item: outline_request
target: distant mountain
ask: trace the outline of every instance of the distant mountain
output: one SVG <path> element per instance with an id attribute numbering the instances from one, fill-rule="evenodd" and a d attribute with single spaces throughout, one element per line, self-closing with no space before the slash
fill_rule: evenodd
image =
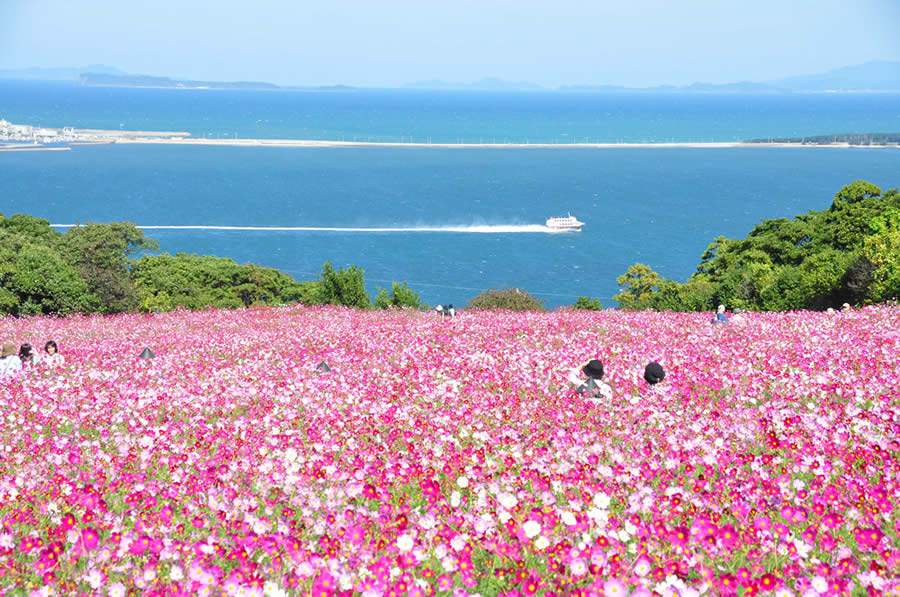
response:
<path id="1" fill-rule="evenodd" d="M 281 87 L 271 83 L 250 81 L 224 82 L 188 80 L 179 80 L 166 77 L 160 77 L 144 75 L 121 75 L 97 73 L 82 73 L 79 78 L 79 84 L 86 86 L 166 88 L 181 89 L 216 89 L 239 90 L 304 91 L 350 91 L 355 88 L 343 85 L 311 87 Z"/>
<path id="2" fill-rule="evenodd" d="M 49 68 L 33 67 L 22 69 L 0 69 L 0 79 L 46 80 L 53 81 L 78 81 L 81 74 L 87 72 L 110 75 L 124 75 L 128 74 L 114 67 L 98 64 L 80 68 Z"/>
<path id="3" fill-rule="evenodd" d="M 254 89 L 271 90 L 280 89 L 275 84 L 260 82 L 216 82 L 185 80 L 176 80 L 166 77 L 161 77 L 142 75 L 121 75 L 89 72 L 81 74 L 79 78 L 79 84 L 86 86 L 150 87 L 175 88 L 203 88 L 226 89 Z"/>
<path id="4" fill-rule="evenodd" d="M 839 68 L 821 74 L 791 77 L 769 82 L 770 85 L 790 89 L 794 91 L 900 91 L 900 61 L 871 61 L 863 64 Z"/>
<path id="5" fill-rule="evenodd" d="M 721 84 L 714 84 L 697 82 L 686 86 L 673 86 L 669 85 L 644 88 L 635 88 L 607 85 L 573 85 L 560 87 L 560 91 L 614 93 L 618 92 L 645 93 L 673 92 L 682 93 L 768 93 L 791 92 L 819 92 L 900 91 L 900 62 L 882 61 L 873 61 L 864 64 L 845 67 L 819 74 L 793 77 L 763 82 L 741 82 Z"/>
<path id="6" fill-rule="evenodd" d="M 467 90 L 490 91 L 528 91 L 543 90 L 546 88 L 534 83 L 521 81 L 519 82 L 509 82 L 495 77 L 491 77 L 470 83 L 448 82 L 437 80 L 431 80 L 419 81 L 405 85 L 404 88 L 441 90 Z"/>
<path id="7" fill-rule="evenodd" d="M 697 82 L 686 86 L 663 85 L 654 87 L 638 88 L 601 84 L 597 85 L 587 84 L 559 86 L 558 91 L 572 92 L 617 93 L 751 93 L 900 91 L 900 61 L 871 61 L 863 64 L 839 68 L 824 73 L 790 77 L 762 82 L 742 82 L 715 84 Z M 282 90 L 344 91 L 354 88 L 341 85 L 321 87 L 283 87 L 263 82 L 216 82 L 172 79 L 168 77 L 158 77 L 128 74 L 114 67 L 103 65 L 90 65 L 83 68 L 50 68 L 0 69 L 0 79 L 19 79 L 81 82 L 85 85 L 141 86 L 150 87 Z M 403 88 L 412 89 L 498 91 L 532 91 L 551 90 L 537 84 L 525 81 L 512 82 L 493 77 L 469 83 L 426 80 L 407 84 Z"/>

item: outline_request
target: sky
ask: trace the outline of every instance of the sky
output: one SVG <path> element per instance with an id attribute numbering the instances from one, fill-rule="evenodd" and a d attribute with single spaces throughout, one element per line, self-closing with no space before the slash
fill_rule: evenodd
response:
<path id="1" fill-rule="evenodd" d="M 772 80 L 789 76 L 813 74 L 873 60 L 900 60 L 900 0 L 379 0 L 0 0 L 0 68 L 113 66 L 129 73 L 215 81 L 264 81 L 282 85 L 343 84 L 386 88 L 429 79 L 466 83 L 490 77 L 536 83 L 546 87 L 574 84 L 646 86 Z"/>

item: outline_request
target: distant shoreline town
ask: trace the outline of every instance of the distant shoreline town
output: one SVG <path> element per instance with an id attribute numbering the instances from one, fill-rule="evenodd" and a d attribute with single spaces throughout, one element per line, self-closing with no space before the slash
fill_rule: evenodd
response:
<path id="1" fill-rule="evenodd" d="M 455 143 L 342 141 L 299 139 L 284 139 L 196 138 L 187 132 L 112 130 L 38 127 L 11 123 L 0 119 L 0 151 L 67 151 L 73 146 L 111 144 L 162 144 L 204 146 L 281 147 L 421 147 L 446 148 L 680 148 L 794 147 L 831 147 L 836 148 L 859 147 L 900 147 L 900 133 L 878 133 L 831 135 L 787 138 L 757 139 L 732 142 L 587 143 Z"/>

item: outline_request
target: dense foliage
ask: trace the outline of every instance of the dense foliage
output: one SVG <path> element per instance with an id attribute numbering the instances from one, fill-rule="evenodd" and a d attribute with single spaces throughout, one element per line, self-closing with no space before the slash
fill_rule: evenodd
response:
<path id="1" fill-rule="evenodd" d="M 549 314 L 465 311 L 449 322 L 430 313 L 291 306 L 105 317 L 0 319 L 0 340 L 57 341 L 67 361 L 62 369 L 39 366 L 0 383 L 0 593 L 11 595 L 418 596 L 730 596 L 896 595 L 900 590 L 900 410 L 896 384 L 900 345 L 900 306 L 877 306 L 843 312 L 744 313 L 729 326 L 708 326 L 706 314 L 561 310 Z M 571 392 L 566 369 L 591 358 L 603 358 L 612 397 L 589 400 Z M 653 389 L 641 377 L 648 360 L 660 361 L 667 374 Z M 150 361 L 136 358 L 145 344 L 158 355 Z"/>
<path id="2" fill-rule="evenodd" d="M 7 217 L 0 213 L 0 312 L 21 315 L 56 314 L 64 315 L 75 312 L 115 313 L 134 310 L 138 304 L 137 290 L 131 277 L 128 258 L 137 251 L 157 248 L 156 243 L 144 237 L 142 232 L 132 223 L 94 224 L 69 229 L 65 234 L 55 231 L 47 220 L 20 214 Z"/>
<path id="3" fill-rule="evenodd" d="M 374 306 L 379 309 L 399 308 L 410 309 L 428 309 L 428 304 L 423 304 L 417 292 L 409 288 L 406 282 L 401 283 L 393 282 L 390 294 L 385 288 L 379 288 L 376 296 L 374 300 Z"/>
<path id="4" fill-rule="evenodd" d="M 313 282 L 297 282 L 293 278 L 274 269 L 251 264 L 239 265 L 230 259 L 180 253 L 173 257 L 168 254 L 142 257 L 134 263 L 132 273 L 140 295 L 142 311 L 167 311 L 179 306 L 195 310 L 209 306 L 230 308 L 260 304 L 299 302 L 314 303 L 317 299 L 317 284 Z"/>
<path id="5" fill-rule="evenodd" d="M 0 212 L 0 312 L 20 316 L 48 314 L 97 313 L 108 314 L 138 311 L 166 311 L 181 307 L 194 310 L 211 307 L 230 308 L 262 304 L 301 302 L 308 304 L 333 304 L 363 308 L 370 307 L 361 269 L 354 267 L 336 270 L 327 262 L 318 281 L 299 282 L 277 270 L 252 264 L 239 265 L 230 259 L 186 254 L 135 255 L 157 250 L 159 246 L 132 223 L 89 224 L 70 228 L 65 234 L 55 231 L 47 220 L 21 214 L 6 217 Z M 385 299 L 394 304 L 417 305 L 418 295 L 403 284 Z"/>
<path id="6" fill-rule="evenodd" d="M 547 310 L 543 301 L 534 297 L 527 292 L 517 288 L 506 287 L 508 288 L 485 290 L 468 302 L 467 308 L 474 309 L 524 311 L 537 311 L 542 312 Z"/>
<path id="7" fill-rule="evenodd" d="M 573 306 L 574 309 L 599 311 L 603 309 L 602 305 L 599 299 L 593 298 L 586 296 L 579 296 Z"/>
<path id="8" fill-rule="evenodd" d="M 717 238 L 704 253 L 696 273 L 684 284 L 663 278 L 646 265 L 637 263 L 616 280 L 623 288 L 617 299 L 623 307 L 689 311 L 713 309 L 717 304 L 755 310 L 825 309 L 843 304 L 871 304 L 892 300 L 900 295 L 900 195 L 896 189 L 885 192 L 871 183 L 858 180 L 840 189 L 828 209 L 799 215 L 792 219 L 764 220 L 744 239 Z"/>

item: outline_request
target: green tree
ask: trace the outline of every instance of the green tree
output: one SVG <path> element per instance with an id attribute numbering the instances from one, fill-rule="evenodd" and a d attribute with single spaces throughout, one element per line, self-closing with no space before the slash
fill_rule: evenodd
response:
<path id="1" fill-rule="evenodd" d="M 159 249 L 158 243 L 145 237 L 143 233 L 135 224 L 128 222 L 110 223 L 89 223 L 83 226 L 72 227 L 58 242 L 60 252 L 87 283 L 88 291 L 98 297 L 101 302 L 100 311 L 107 313 L 129 312 L 136 309 L 140 302 L 137 289 L 131 275 L 129 257 L 139 251 Z"/>
<path id="2" fill-rule="evenodd" d="M 277 304 L 293 302 L 316 302 L 317 284 L 313 282 L 298 282 L 286 274 L 273 269 L 251 264 L 241 266 L 230 259 L 180 253 L 174 256 L 165 253 L 157 256 L 146 255 L 134 262 L 132 272 L 138 292 L 141 311 L 164 311 L 180 306 L 194 310 L 207 307 L 234 308 L 258 304 Z"/>
<path id="3" fill-rule="evenodd" d="M 881 195 L 881 189 L 877 186 L 864 180 L 856 180 L 845 186 L 839 191 L 835 195 L 832 209 L 836 209 L 847 203 L 851 204 L 856 203 L 864 199 L 877 197 Z"/>
<path id="4" fill-rule="evenodd" d="M 872 278 L 872 285 L 869 298 L 873 303 L 900 297 L 900 209 L 892 208 L 872 220 L 870 224 L 872 234 L 863 239 L 862 255 L 873 265 Z"/>
<path id="5" fill-rule="evenodd" d="M 647 265 L 637 263 L 629 267 L 627 272 L 616 279 L 617 284 L 623 288 L 615 298 L 624 308 L 645 308 L 656 290 L 663 279 Z"/>
<path id="6" fill-rule="evenodd" d="M 792 219 L 763 220 L 743 239 L 717 238 L 703 253 L 696 273 L 684 284 L 661 279 L 648 266 L 637 264 L 616 280 L 625 288 L 618 298 L 624 307 L 689 310 L 711 309 L 717 304 L 756 310 L 821 309 L 847 302 L 855 303 L 887 300 L 898 294 L 896 273 L 898 249 L 894 211 L 900 212 L 900 191 L 892 189 L 883 193 L 879 187 L 865 181 L 858 180 L 840 189 L 829 209 L 801 214 Z"/>
<path id="7" fill-rule="evenodd" d="M 579 310 L 586 310 L 599 311 L 603 309 L 602 305 L 599 299 L 595 299 L 587 296 L 579 296 L 573 306 L 574 309 Z"/>
<path id="8" fill-rule="evenodd" d="M 356 266 L 335 270 L 329 260 L 323 264 L 319 282 L 319 289 L 318 302 L 325 304 L 331 304 L 366 309 L 372 307 L 365 289 L 364 278 L 364 271 Z"/>
<path id="9" fill-rule="evenodd" d="M 65 315 L 80 311 L 88 311 L 96 307 L 96 297 L 89 296 L 85 283 L 72 268 L 50 247 L 38 245 L 25 245 L 15 256 L 15 260 L 11 267 L 7 260 L 9 255 L 4 255 L 6 263 L 0 267 L 2 274 L 2 288 L 7 291 L 0 295 L 0 299 L 6 311 L 15 315 L 31 315 L 52 314 Z"/>
<path id="10" fill-rule="evenodd" d="M 423 307 L 419 294 L 408 287 L 406 282 L 399 284 L 396 282 L 392 282 L 392 290 L 389 294 L 385 288 L 378 288 L 378 292 L 374 301 L 374 306 L 379 309 L 398 308 L 406 308 L 419 309 Z"/>
<path id="11" fill-rule="evenodd" d="M 8 239 L 11 235 L 16 236 L 28 242 L 33 242 L 40 244 L 48 245 L 61 235 L 52 228 L 48 220 L 23 214 L 15 214 L 9 217 L 5 217 L 0 212 L 0 231 L 1 235 L 4 239 Z"/>

